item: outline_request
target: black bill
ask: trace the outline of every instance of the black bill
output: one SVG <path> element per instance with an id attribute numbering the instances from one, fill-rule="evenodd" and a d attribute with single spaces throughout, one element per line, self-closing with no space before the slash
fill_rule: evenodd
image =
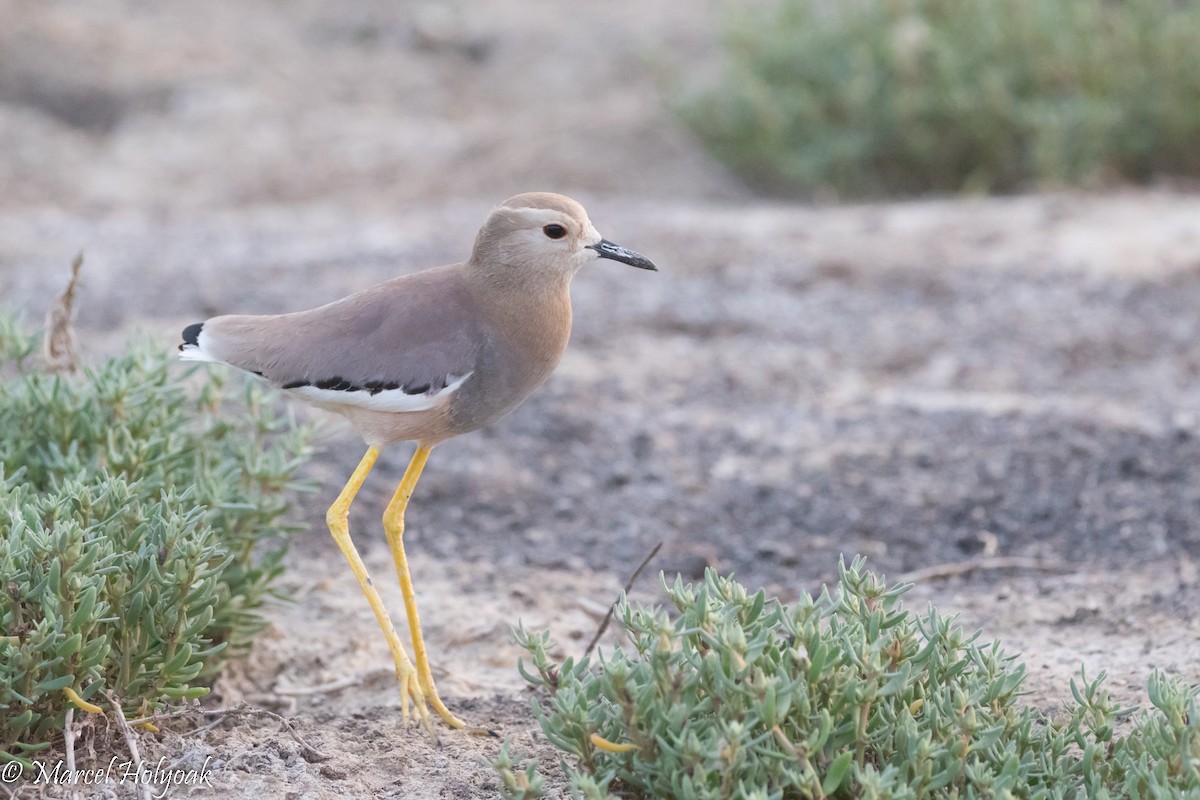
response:
<path id="1" fill-rule="evenodd" d="M 601 241 L 593 245 L 586 245 L 598 253 L 600 257 L 615 260 L 637 268 L 653 271 L 657 271 L 655 264 L 647 258 L 633 251 L 627 249 L 603 238 Z"/>

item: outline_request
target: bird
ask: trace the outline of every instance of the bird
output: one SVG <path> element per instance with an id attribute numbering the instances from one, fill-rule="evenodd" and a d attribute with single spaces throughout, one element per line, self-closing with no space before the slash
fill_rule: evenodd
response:
<path id="1" fill-rule="evenodd" d="M 400 687 L 402 718 L 408 724 L 410 699 L 417 720 L 433 735 L 432 708 L 451 729 L 469 727 L 445 706 L 435 687 L 419 620 L 411 574 L 403 544 L 405 511 L 433 448 L 444 441 L 494 423 L 514 409 L 551 374 L 566 349 L 572 326 L 570 287 L 574 275 L 587 264 L 604 259 L 651 271 L 658 269 L 650 259 L 601 237 L 578 202 L 560 194 L 532 191 L 509 198 L 491 211 L 476 237 L 467 261 L 402 275 L 317 308 L 275 315 L 222 315 L 185 327 L 179 347 L 181 359 L 229 365 L 273 386 L 291 398 L 343 415 L 361 436 L 368 449 L 327 512 L 325 523 L 361 588 L 389 645 Z M 411 660 L 349 534 L 348 515 L 352 503 L 384 447 L 402 442 L 416 442 L 414 453 L 383 516 L 383 527 L 400 583 L 413 651 Z"/>

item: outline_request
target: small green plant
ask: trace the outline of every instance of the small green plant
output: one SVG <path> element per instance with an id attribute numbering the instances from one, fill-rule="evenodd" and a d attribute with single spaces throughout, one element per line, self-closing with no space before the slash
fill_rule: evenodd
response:
<path id="1" fill-rule="evenodd" d="M 887 587 L 857 559 L 840 567 L 837 588 L 786 607 L 709 570 L 702 585 L 664 585 L 676 614 L 654 607 L 634 608 L 623 600 L 615 614 L 631 643 L 631 649 L 616 648 L 593 667 L 588 658 L 555 664 L 548 656 L 549 634 L 517 631 L 518 642 L 529 652 L 535 670 L 521 673 L 544 693 L 545 705 L 535 699 L 534 711 L 548 740 L 573 759 L 565 768 L 575 797 L 699 800 L 813 798 L 1200 798 L 1200 723 L 1196 691 L 1157 673 L 1150 679 L 1149 696 L 1157 711 L 1138 711 L 1126 736 L 1115 735 L 1114 724 L 1125 713 L 1112 705 L 1099 680 L 1072 682 L 1075 704 L 1054 721 L 1019 703 L 1025 668 L 993 644 L 967 634 L 932 608 L 922 617 L 906 611 L 899 600 L 907 586 Z M 501 786 L 506 797 L 530 797 L 528 778 Z"/>
<path id="2" fill-rule="evenodd" d="M 264 405 L 254 389 L 246 389 L 243 414 L 213 414 L 230 395 L 211 377 L 194 399 L 168 354 L 139 347 L 76 376 L 50 375 L 33 370 L 34 341 L 10 319 L 0 319 L 0 622 L 0 759 L 26 762 L 61 732 L 69 693 L 107 710 L 109 693 L 118 698 L 128 715 L 144 715 L 175 699 L 199 697 L 226 657 L 245 651 L 264 623 L 258 612 L 282 568 L 285 496 L 308 452 L 309 431 L 297 429 Z"/>
<path id="3" fill-rule="evenodd" d="M 832 191 L 842 196 L 952 191 L 1006 192 L 1041 185 L 1088 185 L 1117 180 L 1145 181 L 1158 176 L 1200 176 L 1200 3 L 1193 0 L 846 0 L 769 0 L 736 5 L 726 26 L 724 74 L 718 85 L 680 103 L 681 116 L 716 155 L 758 187 L 781 194 Z"/>
<path id="4" fill-rule="evenodd" d="M 530 762 L 520 766 L 513 762 L 509 752 L 509 743 L 507 739 L 502 745 L 498 754 L 491 764 L 500 777 L 500 788 L 502 797 L 506 800 L 532 800 L 543 796 L 544 780 L 538 771 L 536 762 Z"/>

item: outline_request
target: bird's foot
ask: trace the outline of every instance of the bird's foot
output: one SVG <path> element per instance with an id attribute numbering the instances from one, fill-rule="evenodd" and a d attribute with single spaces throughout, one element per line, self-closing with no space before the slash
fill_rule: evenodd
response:
<path id="1" fill-rule="evenodd" d="M 416 667 L 406 658 L 396 660 L 396 674 L 401 690 L 401 702 L 402 720 L 406 725 L 412 721 L 414 711 L 416 719 L 435 743 L 437 742 L 436 734 L 434 730 L 428 701 L 425 693 L 421 685 Z M 410 699 L 412 708 L 410 712 Z"/>
<path id="2" fill-rule="evenodd" d="M 451 712 L 441 700 L 434 685 L 430 681 L 426 686 L 421 679 L 415 666 L 406 660 L 397 664 L 396 674 L 401 686 L 402 702 L 402 719 L 405 724 L 410 723 L 415 717 L 435 744 L 439 743 L 434 728 L 432 710 L 452 729 L 463 730 L 472 735 L 497 737 L 497 733 L 486 727 L 468 725 Z"/>
<path id="3" fill-rule="evenodd" d="M 450 728 L 464 731 L 471 735 L 497 737 L 496 732 L 486 727 L 469 725 L 459 718 L 449 710 L 440 698 L 430 675 L 421 681 L 423 695 L 429 699 L 429 704 Z"/>
<path id="4" fill-rule="evenodd" d="M 499 737 L 496 732 L 486 727 L 480 726 L 469 725 L 459 718 L 446 708 L 444 704 L 436 696 L 432 704 L 434 709 L 446 724 L 452 728 L 458 730 L 463 730 L 467 733 L 474 736 L 478 736 Z"/>

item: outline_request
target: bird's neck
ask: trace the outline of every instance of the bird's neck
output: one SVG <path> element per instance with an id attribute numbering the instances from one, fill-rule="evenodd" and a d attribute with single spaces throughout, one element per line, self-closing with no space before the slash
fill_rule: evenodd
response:
<path id="1" fill-rule="evenodd" d="M 525 280 L 518 274 L 510 274 L 498 279 L 494 276 L 480 275 L 472 282 L 475 299 L 487 317 L 495 324 L 503 327 L 511 339 L 519 341 L 531 352 L 539 352 L 548 358 L 554 350 L 553 363 L 565 348 L 571 331 L 572 315 L 570 296 L 570 275 L 563 275 L 561 279 L 536 276 L 538 280 Z"/>

